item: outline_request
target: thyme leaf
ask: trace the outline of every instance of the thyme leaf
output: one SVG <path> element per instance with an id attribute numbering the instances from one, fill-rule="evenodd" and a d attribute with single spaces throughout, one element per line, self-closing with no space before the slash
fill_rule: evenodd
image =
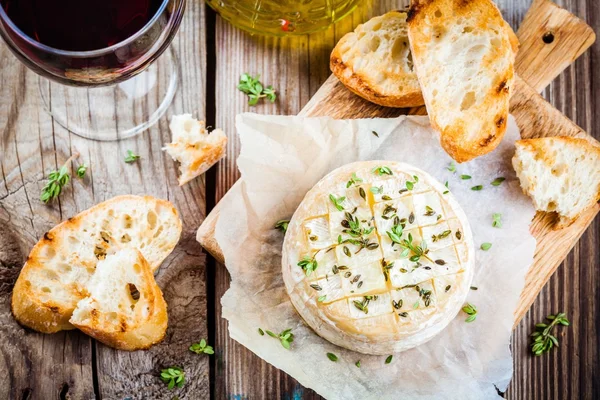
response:
<path id="1" fill-rule="evenodd" d="M 469 303 L 466 304 L 466 305 L 462 307 L 462 311 L 466 313 L 468 316 L 466 320 L 464 321 L 469 323 L 475 321 L 477 314 L 477 310 L 475 306 Z"/>
<path id="2" fill-rule="evenodd" d="M 278 220 L 274 226 L 277 230 L 278 229 L 284 233 L 286 233 L 290 220 Z"/>
<path id="3" fill-rule="evenodd" d="M 492 180 L 491 185 L 496 186 L 500 186 L 505 180 L 505 178 L 503 177 L 497 177 L 493 182 Z"/>
<path id="4" fill-rule="evenodd" d="M 389 167 L 385 166 L 378 166 L 380 167 L 375 167 L 372 171 L 372 172 L 381 176 L 385 174 L 389 175 L 393 175 L 393 173 Z"/>
<path id="5" fill-rule="evenodd" d="M 494 213 L 492 216 L 493 219 L 492 226 L 496 228 L 501 228 L 502 226 L 502 214 L 498 213 Z"/>

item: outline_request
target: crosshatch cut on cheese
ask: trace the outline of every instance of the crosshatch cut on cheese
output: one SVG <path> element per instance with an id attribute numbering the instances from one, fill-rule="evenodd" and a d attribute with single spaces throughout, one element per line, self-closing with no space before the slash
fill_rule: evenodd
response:
<path id="1" fill-rule="evenodd" d="M 410 349 L 427 341 L 444 329 L 460 310 L 468 293 L 474 270 L 474 250 L 471 230 L 463 210 L 448 189 L 425 172 L 407 164 L 380 160 L 352 163 L 339 168 L 327 175 L 309 191 L 295 213 L 288 227 L 284 243 L 282 269 L 287 291 L 298 313 L 318 334 L 336 345 L 367 354 L 386 354 Z"/>

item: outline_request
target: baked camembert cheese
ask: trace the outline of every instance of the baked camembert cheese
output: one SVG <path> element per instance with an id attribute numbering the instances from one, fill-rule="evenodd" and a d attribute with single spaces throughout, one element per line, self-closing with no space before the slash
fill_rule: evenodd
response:
<path id="1" fill-rule="evenodd" d="M 300 315 L 318 334 L 336 345 L 367 354 L 386 354 L 406 350 L 426 342 L 446 327 L 463 305 L 472 280 L 474 252 L 471 230 L 464 212 L 448 189 L 422 170 L 406 164 L 388 161 L 369 161 L 348 164 L 328 174 L 308 192 L 289 224 L 284 242 L 282 269 L 287 292 Z"/>

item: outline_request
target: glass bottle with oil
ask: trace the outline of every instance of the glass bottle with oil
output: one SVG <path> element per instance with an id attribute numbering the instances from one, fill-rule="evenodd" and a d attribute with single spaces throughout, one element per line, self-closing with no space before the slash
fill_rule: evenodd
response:
<path id="1" fill-rule="evenodd" d="M 350 13 L 361 0 L 207 0 L 207 3 L 223 17 L 234 25 L 251 33 L 268 34 L 279 36 L 304 34 L 324 29 Z"/>

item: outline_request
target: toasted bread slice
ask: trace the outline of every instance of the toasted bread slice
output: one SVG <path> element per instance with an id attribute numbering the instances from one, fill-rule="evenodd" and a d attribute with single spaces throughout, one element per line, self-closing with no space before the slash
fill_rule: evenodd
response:
<path id="1" fill-rule="evenodd" d="M 577 219 L 580 214 L 600 200 L 600 147 L 593 144 L 586 140 L 568 137 L 546 137 L 542 138 L 520 140 L 516 142 L 516 151 L 512 160 L 513 166 L 519 178 L 523 191 L 531 197 L 537 210 L 549 212 L 556 212 L 560 218 L 555 228 L 559 229 L 570 225 Z"/>
<path id="2" fill-rule="evenodd" d="M 99 261 L 95 272 L 86 284 L 89 296 L 79 301 L 70 319 L 70 323 L 87 334 L 107 345 L 122 350 L 135 350 L 146 349 L 164 338 L 168 324 L 167 305 L 153 275 L 151 267 L 138 250 L 130 248 L 119 250 Z"/>
<path id="3" fill-rule="evenodd" d="M 346 34 L 336 45 L 331 55 L 330 62 L 330 68 L 339 80 L 351 91 L 367 100 L 380 105 L 390 107 L 406 107 L 419 106 L 424 104 L 417 77 L 413 69 L 413 64 L 407 35 L 406 12 L 392 11 L 380 16 L 375 17 L 360 25 L 352 32 Z"/>
<path id="4" fill-rule="evenodd" d="M 170 202 L 147 196 L 145 197 L 127 195 L 119 196 L 99 204 L 69 219 L 50 230 L 33 248 L 21 272 L 13 290 L 11 307 L 14 317 L 23 325 L 44 333 L 51 333 L 66 329 L 74 329 L 69 320 L 78 302 L 88 295 L 87 282 L 95 272 L 98 262 L 106 257 L 107 253 L 115 248 L 132 248 L 139 249 L 154 272 L 171 252 L 178 242 L 181 232 L 181 222 L 176 210 Z"/>
<path id="5" fill-rule="evenodd" d="M 506 130 L 509 110 L 509 100 L 514 77 L 514 63 L 518 42 L 509 25 L 504 21 L 500 12 L 491 0 L 414 0 L 409 11 L 408 32 L 415 67 L 432 125 L 441 132 L 441 144 L 451 157 L 461 163 L 492 151 L 500 142 Z"/>
<path id="6" fill-rule="evenodd" d="M 227 137 L 223 131 L 219 129 L 215 129 L 209 134 L 205 126 L 205 122 L 194 119 L 190 114 L 182 114 L 184 115 L 173 116 L 170 125 L 170 129 L 172 133 L 172 143 L 165 145 L 164 149 L 175 161 L 179 162 L 180 177 L 178 179 L 179 185 L 181 186 L 205 172 L 225 155 L 227 141 Z"/>

